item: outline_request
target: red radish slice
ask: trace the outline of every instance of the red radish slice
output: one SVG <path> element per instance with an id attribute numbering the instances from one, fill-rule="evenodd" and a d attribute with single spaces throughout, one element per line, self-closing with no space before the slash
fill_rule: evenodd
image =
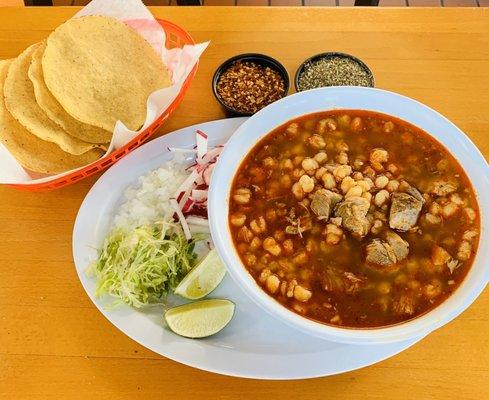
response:
<path id="1" fill-rule="evenodd" d="M 208 187 L 210 183 L 213 169 L 218 158 L 223 149 L 222 145 L 208 149 L 208 137 L 203 131 L 196 131 L 196 148 L 192 149 L 174 148 L 169 148 L 169 150 L 177 154 L 195 154 L 195 162 L 185 169 L 189 172 L 189 175 L 180 186 L 177 190 L 174 196 L 170 201 L 172 207 L 175 211 L 187 239 L 191 239 L 191 232 L 208 232 L 209 230 L 207 215 Z"/>
<path id="2" fill-rule="evenodd" d="M 199 160 L 203 159 L 203 158 L 207 152 L 208 146 L 208 135 L 203 132 L 197 129 L 196 134 L 197 154 L 197 160 Z"/>
<path id="3" fill-rule="evenodd" d="M 182 207 L 179 203 L 179 205 L 181 208 L 183 214 L 190 212 L 193 207 L 195 203 L 191 198 L 187 199 L 183 205 Z"/>
<path id="4" fill-rule="evenodd" d="M 208 151 L 202 159 L 202 160 L 203 161 L 198 164 L 204 165 L 209 163 L 212 161 L 222 152 L 223 148 L 221 147 L 216 147 Z"/>
<path id="5" fill-rule="evenodd" d="M 203 178 L 201 178 L 203 177 L 199 175 L 196 180 L 195 183 L 199 186 L 204 185 L 205 183 Z"/>
<path id="6" fill-rule="evenodd" d="M 188 190 L 192 188 L 192 187 L 199 175 L 199 172 L 195 169 L 194 169 L 177 190 L 174 197 L 178 198 L 182 192 L 184 193 Z"/>
<path id="7" fill-rule="evenodd" d="M 183 211 L 184 211 L 183 209 L 186 204 L 189 200 L 193 203 L 193 199 L 192 201 L 190 198 L 191 189 L 188 189 L 182 196 L 180 199 L 177 199 L 179 206 L 182 210 Z"/>
<path id="8" fill-rule="evenodd" d="M 192 237 L 189 227 L 181 210 L 175 198 L 171 198 L 170 200 L 170 204 L 173 208 L 178 218 L 183 230 L 185 236 L 187 240 L 190 240 Z"/>
<path id="9" fill-rule="evenodd" d="M 212 172 L 215 165 L 215 163 L 211 164 L 203 171 L 203 176 L 204 182 L 208 185 L 210 185 L 210 181 Z"/>

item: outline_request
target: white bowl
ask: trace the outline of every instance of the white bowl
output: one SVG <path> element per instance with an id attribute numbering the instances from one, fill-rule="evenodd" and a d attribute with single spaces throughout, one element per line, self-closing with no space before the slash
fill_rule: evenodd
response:
<path id="1" fill-rule="evenodd" d="M 234 134 L 226 145 L 213 172 L 209 198 L 209 218 L 212 236 L 217 249 L 231 276 L 258 305 L 269 314 L 306 333 L 332 341 L 355 344 L 386 343 L 420 337 L 446 324 L 465 310 L 484 289 L 489 280 L 489 236 L 485 226 L 488 220 L 489 200 L 489 166 L 479 151 L 464 133 L 439 113 L 416 101 L 398 94 L 377 89 L 354 87 L 332 87 L 297 93 L 271 104 L 247 120 Z M 330 326 L 307 319 L 287 309 L 267 294 L 255 281 L 242 264 L 233 244 L 228 224 L 230 188 L 237 169 L 246 155 L 257 142 L 275 128 L 294 118 L 311 113 L 333 109 L 358 109 L 382 112 L 412 123 L 425 131 L 441 142 L 462 165 L 475 189 L 481 214 L 481 234 L 476 258 L 466 277 L 460 286 L 448 299 L 428 313 L 409 321 L 395 325 L 381 328 L 355 329 Z"/>

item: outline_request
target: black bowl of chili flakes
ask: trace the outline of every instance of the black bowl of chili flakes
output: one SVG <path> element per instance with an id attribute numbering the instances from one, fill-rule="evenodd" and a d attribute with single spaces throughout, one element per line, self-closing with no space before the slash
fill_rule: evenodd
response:
<path id="1" fill-rule="evenodd" d="M 288 74 L 284 66 L 276 60 L 266 55 L 255 53 L 248 53 L 235 56 L 222 63 L 215 72 L 212 82 L 212 87 L 215 97 L 229 116 L 248 116 L 252 115 L 266 106 L 286 96 L 288 92 L 290 83 Z"/>

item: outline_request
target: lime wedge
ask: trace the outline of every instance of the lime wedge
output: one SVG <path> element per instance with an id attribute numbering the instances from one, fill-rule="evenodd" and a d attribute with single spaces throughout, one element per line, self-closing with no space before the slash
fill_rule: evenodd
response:
<path id="1" fill-rule="evenodd" d="M 235 305 L 231 301 L 223 299 L 209 299 L 183 305 L 172 308 L 165 312 L 164 317 L 170 329 L 178 335 L 190 338 L 201 338 L 210 336 L 222 330 L 230 321 L 234 315 Z"/>
<path id="2" fill-rule="evenodd" d="M 215 249 L 213 249 L 206 255 L 204 259 L 187 274 L 177 287 L 174 293 L 191 300 L 195 300 L 203 298 L 215 289 L 223 279 L 226 273 L 226 269 L 219 257 Z"/>

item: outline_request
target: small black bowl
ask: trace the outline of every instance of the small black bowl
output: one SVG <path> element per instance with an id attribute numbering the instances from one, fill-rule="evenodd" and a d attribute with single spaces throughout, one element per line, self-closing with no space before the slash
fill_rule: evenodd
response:
<path id="1" fill-rule="evenodd" d="M 217 89 L 217 84 L 222 73 L 228 69 L 232 64 L 238 61 L 251 62 L 270 68 L 278 72 L 284 80 L 285 92 L 284 97 L 287 96 L 290 85 L 290 80 L 287 71 L 283 65 L 273 58 L 266 55 L 255 53 L 248 53 L 235 56 L 227 60 L 219 66 L 214 74 L 212 81 L 212 88 L 214 95 L 228 116 L 250 116 L 254 113 L 246 113 L 235 109 L 227 105 L 218 94 Z"/>
<path id="2" fill-rule="evenodd" d="M 374 87 L 375 82 L 373 74 L 370 68 L 362 61 L 356 57 L 349 54 L 344 53 L 340 52 L 327 52 L 323 53 L 317 54 L 307 59 L 300 65 L 295 74 L 294 81 L 295 89 L 298 93 L 300 91 L 299 86 L 299 78 L 307 64 L 316 61 L 320 59 L 327 58 L 337 57 L 348 58 L 354 61 L 360 65 L 367 73 L 369 77 L 369 87 Z"/>

